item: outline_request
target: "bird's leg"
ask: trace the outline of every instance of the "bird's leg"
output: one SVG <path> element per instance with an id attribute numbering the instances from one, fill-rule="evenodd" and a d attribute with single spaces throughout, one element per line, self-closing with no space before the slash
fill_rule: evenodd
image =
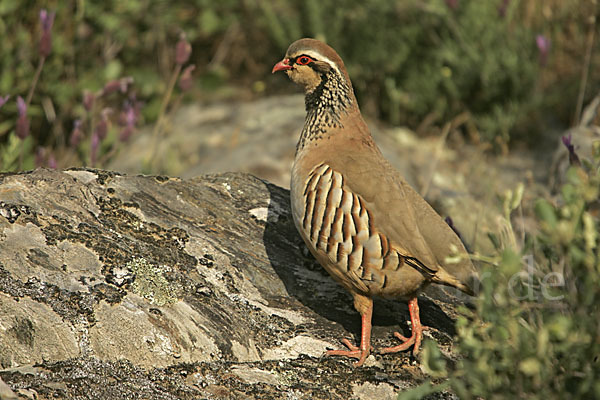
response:
<path id="1" fill-rule="evenodd" d="M 347 339 L 342 339 L 342 343 L 350 350 L 330 350 L 326 352 L 326 355 L 331 356 L 343 356 L 356 358 L 359 360 L 353 364 L 357 367 L 361 366 L 369 355 L 371 347 L 370 343 L 371 335 L 371 323 L 373 307 L 373 302 L 371 298 L 360 296 L 361 297 L 355 296 L 355 306 L 361 315 L 361 338 L 360 347 L 356 347 Z"/>
<path id="2" fill-rule="evenodd" d="M 413 353 L 416 356 L 419 352 L 424 330 L 428 328 L 423 326 L 422 325 L 420 319 L 417 298 L 416 296 L 411 298 L 408 304 L 412 328 L 412 334 L 410 338 L 405 337 L 396 331 L 394 334 L 397 338 L 404 342 L 399 345 L 385 348 L 380 351 L 382 354 L 403 351 L 407 349 L 414 344 Z"/>

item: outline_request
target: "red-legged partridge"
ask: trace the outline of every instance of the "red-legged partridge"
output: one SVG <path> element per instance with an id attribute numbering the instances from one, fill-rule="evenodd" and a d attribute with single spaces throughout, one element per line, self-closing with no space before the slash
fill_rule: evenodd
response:
<path id="1" fill-rule="evenodd" d="M 414 346 L 413 353 L 418 354 L 423 332 L 416 295 L 431 282 L 455 287 L 467 293 L 472 292 L 464 282 L 475 270 L 459 238 L 447 224 L 383 157 L 362 118 L 344 62 L 330 46 L 313 39 L 301 39 L 290 45 L 284 59 L 274 66 L 273 72 L 284 71 L 291 80 L 304 88 L 307 115 L 297 147 L 291 182 L 291 205 L 295 224 L 310 251 L 327 271 L 354 296 L 354 307 L 361 314 L 362 328 L 360 348 L 355 346 L 346 339 L 342 340 L 348 350 L 327 351 L 327 355 L 339 355 L 357 358 L 356 366 L 362 364 L 370 353 L 371 321 L 374 296 L 408 299 L 413 334 L 409 339 L 395 332 L 402 344 L 383 349 L 382 353 L 402 351 Z M 459 262 L 451 263 L 445 261 L 455 250 L 465 254 Z"/>

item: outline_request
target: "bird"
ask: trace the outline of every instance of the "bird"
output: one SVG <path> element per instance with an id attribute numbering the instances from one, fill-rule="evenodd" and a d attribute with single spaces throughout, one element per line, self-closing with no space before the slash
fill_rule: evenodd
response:
<path id="1" fill-rule="evenodd" d="M 326 351 L 327 356 L 344 356 L 357 359 L 355 366 L 363 365 L 371 351 L 371 329 L 374 297 L 408 300 L 412 331 L 410 338 L 394 332 L 401 344 L 381 349 L 382 354 L 407 350 L 413 345 L 413 355 L 418 355 L 425 327 L 421 325 L 417 295 L 431 283 L 451 286 L 471 295 L 470 279 L 476 272 L 462 242 L 453 230 L 384 157 L 374 141 L 360 111 L 349 75 L 341 58 L 332 47 L 316 39 L 304 38 L 290 44 L 283 59 L 274 65 L 272 73 L 283 71 L 292 81 L 304 88 L 306 116 L 297 146 L 291 173 L 290 193 L 292 215 L 295 225 L 309 250 L 328 273 L 352 295 L 355 308 L 361 316 L 360 344 L 356 346 L 347 339 L 341 340 L 347 349 Z"/>

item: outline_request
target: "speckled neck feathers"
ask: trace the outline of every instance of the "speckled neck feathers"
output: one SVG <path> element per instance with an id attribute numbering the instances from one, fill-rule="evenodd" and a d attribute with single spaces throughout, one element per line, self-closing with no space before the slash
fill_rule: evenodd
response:
<path id="1" fill-rule="evenodd" d="M 328 136 L 328 132 L 335 128 L 343 128 L 342 117 L 348 113 L 355 100 L 350 86 L 339 72 L 332 68 L 327 74 L 322 75 L 320 84 L 312 91 L 307 93 L 305 99 L 306 110 L 307 112 L 304 125 L 296 150 L 298 151 L 305 147 L 310 142 L 321 139 Z"/>

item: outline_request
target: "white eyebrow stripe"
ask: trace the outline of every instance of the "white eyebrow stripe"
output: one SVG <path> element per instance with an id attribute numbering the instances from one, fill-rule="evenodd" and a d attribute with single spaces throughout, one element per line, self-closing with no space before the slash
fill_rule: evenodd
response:
<path id="1" fill-rule="evenodd" d="M 309 50 L 305 50 L 298 54 L 301 55 L 303 54 L 308 56 L 317 60 L 326 62 L 339 73 L 341 73 L 340 72 L 336 64 L 332 61 L 320 53 Z"/>

